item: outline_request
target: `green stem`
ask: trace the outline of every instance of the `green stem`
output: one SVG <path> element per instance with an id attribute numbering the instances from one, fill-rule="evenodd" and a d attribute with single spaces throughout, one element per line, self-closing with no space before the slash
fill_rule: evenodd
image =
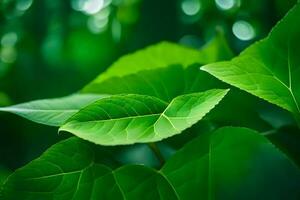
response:
<path id="1" fill-rule="evenodd" d="M 160 167 L 162 167 L 164 165 L 165 161 L 165 160 L 161 152 L 156 144 L 157 143 L 148 143 L 149 148 L 151 149 L 157 158 L 160 163 Z"/>
<path id="2" fill-rule="evenodd" d="M 299 128 L 300 128 L 300 113 L 296 113 L 298 114 L 294 114 L 294 117 Z"/>
<path id="3" fill-rule="evenodd" d="M 278 129 L 271 129 L 273 130 L 266 131 L 261 133 L 263 136 L 267 136 L 277 133 Z"/>

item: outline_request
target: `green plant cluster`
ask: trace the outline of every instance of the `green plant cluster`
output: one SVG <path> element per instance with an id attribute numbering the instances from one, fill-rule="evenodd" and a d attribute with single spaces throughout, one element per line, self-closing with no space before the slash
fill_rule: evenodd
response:
<path id="1" fill-rule="evenodd" d="M 1 111 L 14 113 L 37 123 L 59 127 L 59 134 L 70 133 L 74 136 L 54 145 L 39 157 L 10 175 L 1 185 L 0 199 L 10 200 L 31 199 L 147 199 L 151 200 L 156 199 L 206 199 L 235 200 L 246 199 L 295 200 L 300 199 L 299 137 L 300 115 L 300 51 L 299 44 L 300 28 L 299 24 L 300 12 L 299 2 L 288 13 L 272 30 L 266 38 L 252 45 L 234 58 L 221 33 L 200 50 L 192 49 L 168 42 L 162 42 L 120 58 L 106 71 L 75 94 L 63 98 L 38 100 L 7 107 L 0 108 Z M 158 164 L 154 165 L 134 164 L 139 162 L 122 160 L 119 156 L 135 145 L 147 145 Z M 265 110 L 266 105 L 273 109 Z M 135 157 L 129 153 L 129 158 Z"/>

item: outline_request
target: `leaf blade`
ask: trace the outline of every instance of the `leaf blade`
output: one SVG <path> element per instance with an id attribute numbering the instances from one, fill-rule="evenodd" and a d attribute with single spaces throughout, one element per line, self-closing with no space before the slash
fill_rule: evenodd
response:
<path id="1" fill-rule="evenodd" d="M 101 98 L 107 96 L 105 95 L 83 94 L 76 94 L 69 96 L 60 98 L 50 99 L 37 100 L 25 103 L 15 105 L 7 107 L 0 108 L 0 111 L 13 113 L 32 121 L 43 124 L 51 126 L 58 126 L 62 125 L 65 121 L 83 107 Z"/>
<path id="2" fill-rule="evenodd" d="M 290 160 L 270 143 L 267 139 L 250 129 L 231 127 L 224 127 L 212 133 L 205 133 L 182 148 L 158 171 L 141 165 L 128 165 L 112 170 L 105 162 L 110 155 L 103 154 L 103 148 L 74 137 L 61 142 L 51 147 L 40 157 L 12 174 L 3 185 L 1 192 L 3 199 L 79 199 L 149 199 L 180 199 L 184 200 L 197 199 L 230 199 L 234 200 L 245 199 L 289 199 L 294 200 L 299 199 L 300 170 Z"/>
<path id="3" fill-rule="evenodd" d="M 184 68 L 194 64 L 205 64 L 218 61 L 232 58 L 233 54 L 225 40 L 224 35 L 221 31 L 218 31 L 215 37 L 199 50 L 194 49 L 176 44 L 171 42 L 166 42 L 166 41 L 155 44 L 122 57 L 110 66 L 107 71 L 101 74 L 93 81 L 83 88 L 82 92 L 96 92 L 92 86 L 95 85 L 101 86 L 101 83 L 105 82 L 113 78 L 118 78 L 132 74 L 135 74 L 141 71 L 148 70 L 161 69 L 173 65 L 180 65 Z"/>
<path id="4" fill-rule="evenodd" d="M 206 65 L 200 68 L 223 81 L 264 99 L 285 109 L 295 114 L 300 114 L 300 109 L 299 105 L 300 99 L 299 85 L 300 81 L 299 76 L 300 69 L 299 50 L 297 38 L 300 33 L 299 25 L 297 25 L 300 12 L 300 4 L 298 3 L 273 29 L 268 36 L 268 37 L 248 48 L 237 57 L 227 62 L 222 62 Z"/>
<path id="5" fill-rule="evenodd" d="M 161 170 L 174 186 L 181 199 L 196 199 L 195 197 L 206 199 L 252 199 L 256 198 L 263 199 L 282 199 L 286 198 L 293 199 L 297 199 L 300 195 L 298 191 L 300 183 L 300 172 L 299 168 L 269 142 L 268 140 L 258 133 L 252 130 L 244 128 L 224 127 L 210 134 L 204 134 L 192 141 L 170 158 Z"/>
<path id="6" fill-rule="evenodd" d="M 72 133 L 77 136 L 95 143 L 103 145 L 107 145 L 130 144 L 138 142 L 149 142 L 158 141 L 179 133 L 199 120 L 217 104 L 227 94 L 228 90 L 216 89 L 200 93 L 190 94 L 177 97 L 173 99 L 169 105 L 157 98 L 143 95 L 117 95 L 104 99 L 98 101 L 88 106 L 80 111 L 67 121 L 60 129 L 60 131 L 67 131 Z"/>

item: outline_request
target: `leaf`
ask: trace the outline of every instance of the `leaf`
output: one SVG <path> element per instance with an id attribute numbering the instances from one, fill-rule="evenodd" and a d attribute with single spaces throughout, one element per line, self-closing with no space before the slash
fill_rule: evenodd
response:
<path id="1" fill-rule="evenodd" d="M 181 199 L 226 199 L 235 200 L 270 199 L 275 200 L 288 199 L 295 200 L 300 198 L 300 194 L 299 190 L 300 184 L 300 169 L 283 154 L 277 149 L 265 138 L 256 132 L 249 129 L 241 128 L 226 127 L 219 129 L 211 134 L 203 134 L 198 138 L 194 140 L 179 151 L 168 161 L 161 171 L 172 185 Z"/>
<path id="2" fill-rule="evenodd" d="M 153 96 L 161 99 L 166 101 L 170 101 L 174 98 L 181 95 L 191 93 L 203 91 L 210 89 L 217 88 L 225 88 L 226 85 L 216 79 L 205 72 L 199 73 L 198 65 L 193 65 L 185 68 L 181 65 L 172 65 L 167 67 L 150 70 L 146 70 L 140 71 L 136 73 L 127 75 L 120 77 L 113 77 L 108 79 L 101 82 L 93 82 L 87 86 L 82 90 L 82 93 L 114 94 L 140 94 L 144 95 Z"/>
<path id="3" fill-rule="evenodd" d="M 115 200 L 122 199 L 138 199 L 143 196 L 146 199 L 176 199 L 174 192 L 166 180 L 162 177 L 153 169 L 142 166 L 127 166 L 119 168 L 115 171 L 103 164 L 103 160 L 109 159 L 109 155 L 100 153 L 97 146 L 76 138 L 71 138 L 55 145 L 48 150 L 39 158 L 33 161 L 24 167 L 19 169 L 12 175 L 8 179 L 1 192 L 4 200 L 31 199 L 41 199 L 45 200 L 56 199 L 66 200 L 75 199 L 111 199 Z M 135 174 L 135 179 L 130 178 Z"/>
<path id="4" fill-rule="evenodd" d="M 223 35 L 219 33 L 216 37 L 200 50 L 193 49 L 169 42 L 163 42 L 147 47 L 146 48 L 124 56 L 122 57 L 110 66 L 107 71 L 101 74 L 83 90 L 91 89 L 91 85 L 98 85 L 104 81 L 114 77 L 120 77 L 125 76 L 130 74 L 134 74 L 140 71 L 147 70 L 151 70 L 159 68 L 164 68 L 173 65 L 180 65 L 184 68 L 196 63 L 200 63 L 204 64 L 221 60 L 226 59 L 230 59 L 233 55 L 226 42 Z"/>
<path id="5" fill-rule="evenodd" d="M 182 94 L 185 86 L 185 76 L 186 70 L 184 70 L 182 66 L 178 65 L 175 65 L 164 68 L 160 68 L 152 70 L 145 70 L 132 74 L 126 75 L 122 77 L 114 77 L 107 79 L 102 82 L 93 82 L 89 84 L 81 91 L 82 93 L 113 94 L 139 94 L 153 96 L 161 99 L 166 101 L 170 101 L 175 97 Z M 174 88 L 174 84 L 179 82 L 184 84 L 178 84 Z"/>
<path id="6" fill-rule="evenodd" d="M 98 83 L 91 83 L 80 92 L 94 93 L 117 94 L 139 94 L 153 96 L 169 102 L 174 98 L 180 95 L 204 91 L 215 88 L 228 88 L 229 86 L 204 71 L 199 71 L 198 65 L 193 65 L 186 68 L 180 65 L 172 65 L 167 67 L 150 70 L 146 70 L 140 71 L 134 74 L 126 75 L 122 77 L 113 77 Z M 269 130 L 270 128 L 267 123 L 262 120 L 258 114 L 258 105 L 264 102 L 258 98 L 243 91 L 234 88 L 220 103 L 220 105 L 206 116 L 206 119 L 216 122 L 222 126 L 227 125 L 244 126 L 262 131 Z M 232 109 L 232 105 L 236 105 L 239 105 L 239 109 Z"/>
<path id="7" fill-rule="evenodd" d="M 215 125 L 219 125 L 216 127 L 229 126 L 241 126 L 249 128 L 260 131 L 264 131 L 268 130 L 272 128 L 261 116 L 262 108 L 264 108 L 266 103 L 262 100 L 250 94 L 236 88 L 232 88 L 228 94 L 224 98 L 217 107 L 210 112 L 205 116 L 204 120 L 208 120 L 215 123 Z M 275 106 L 271 106 L 273 113 L 279 109 Z M 239 109 L 233 109 L 236 105 Z"/>
<path id="8" fill-rule="evenodd" d="M 299 114 L 300 110 L 300 59 L 299 55 L 300 51 L 298 39 L 300 34 L 299 18 L 300 14 L 300 4 L 298 3 L 274 28 L 270 33 L 268 37 L 261 41 L 249 47 L 237 57 L 230 61 L 211 64 L 202 67 L 201 69 L 208 72 L 219 79 L 279 106 L 295 114 Z"/>
<path id="9" fill-rule="evenodd" d="M 77 94 L 69 96 L 60 98 L 52 99 L 48 99 L 38 100 L 6 107 L 0 108 L 0 111 L 13 113 L 30 120 L 39 123 L 52 126 L 59 126 L 63 124 L 66 120 L 74 114 L 80 109 L 93 102 L 105 96 L 106 95 L 82 94 Z"/>
<path id="10" fill-rule="evenodd" d="M 266 139 L 256 132 L 249 129 L 228 127 L 220 129 L 212 134 L 203 134 L 185 146 L 166 162 L 165 166 L 159 171 L 140 165 L 127 165 L 113 170 L 105 161 L 111 156 L 102 152 L 105 148 L 87 142 L 78 138 L 71 138 L 54 145 L 39 158 L 13 173 L 6 181 L 1 191 L 3 200 L 51 199 L 55 200 L 86 199 L 126 199 L 130 200 L 141 199 L 149 200 L 156 199 L 178 199 L 182 200 L 211 199 L 221 200 L 225 199 L 236 200 L 268 199 L 277 200 L 283 199 L 296 200 L 300 197 L 299 189 L 300 179 L 299 169 L 291 162 Z"/>
<path id="11" fill-rule="evenodd" d="M 272 143 L 276 145 L 279 149 L 287 155 L 300 167 L 300 150 L 299 145 L 300 147 L 300 141 L 299 128 L 292 126 L 285 126 L 280 128 L 272 130 L 268 132 L 265 132 L 265 134 Z"/>
<path id="12" fill-rule="evenodd" d="M 10 174 L 12 173 L 12 171 L 8 169 L 7 168 L 0 165 L 0 189 L 2 185 Z"/>
<path id="13" fill-rule="evenodd" d="M 105 145 L 113 145 L 139 143 L 158 141 L 171 136 L 178 134 L 198 121 L 217 104 L 226 94 L 228 90 L 216 89 L 200 93 L 196 93 L 179 96 L 173 99 L 169 104 L 157 98 L 143 95 L 117 95 L 98 100 L 97 102 L 93 103 L 81 110 L 69 119 L 60 129 L 60 131 L 68 131 L 79 137 L 98 144 Z"/>
<path id="14" fill-rule="evenodd" d="M 5 93 L 1 92 L 0 93 L 0 106 L 6 106 L 10 104 L 11 100 L 10 99 Z"/>

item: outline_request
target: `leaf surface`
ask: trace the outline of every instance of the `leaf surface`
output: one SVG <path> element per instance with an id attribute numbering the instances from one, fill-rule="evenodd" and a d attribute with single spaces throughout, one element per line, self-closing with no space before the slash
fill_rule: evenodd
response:
<path id="1" fill-rule="evenodd" d="M 300 114 L 300 50 L 298 41 L 300 33 L 299 19 L 300 13 L 300 5 L 299 3 L 273 28 L 268 37 L 248 48 L 237 57 L 229 61 L 210 64 L 202 67 L 201 69 L 208 72 L 219 79 L 225 82 L 235 86 L 281 107 L 293 113 Z"/>
<path id="2" fill-rule="evenodd" d="M 63 124 L 66 120 L 74 114 L 80 109 L 93 102 L 105 96 L 106 95 L 84 94 L 77 94 L 61 98 L 51 99 L 36 100 L 34 101 L 28 102 L 6 107 L 0 108 L 0 111 L 13 113 L 35 122 L 47 125 L 54 126 L 59 126 Z"/>
<path id="3" fill-rule="evenodd" d="M 104 163 L 110 156 L 102 153 L 100 147 L 77 138 L 70 138 L 55 145 L 48 150 L 39 158 L 13 173 L 4 184 L 1 191 L 2 199 L 7 200 L 24 199 L 52 199 L 57 200 L 84 199 L 133 200 L 144 199 L 148 200 L 157 199 L 179 199 L 184 200 L 211 199 L 222 200 L 226 199 L 237 200 L 267 199 L 278 200 L 284 199 L 297 200 L 300 196 L 299 190 L 300 178 L 300 170 L 265 138 L 256 132 L 249 129 L 228 127 L 220 129 L 215 132 L 202 135 L 186 145 L 167 161 L 163 168 L 159 171 L 140 165 L 128 165 L 115 169 Z"/>
<path id="4" fill-rule="evenodd" d="M 170 101 L 174 98 L 181 95 L 190 93 L 199 92 L 215 88 L 225 88 L 227 85 L 218 80 L 206 73 L 199 73 L 198 65 L 193 65 L 185 68 L 181 65 L 171 65 L 171 66 L 149 70 L 143 70 L 136 73 L 127 75 L 120 77 L 113 77 L 108 79 L 101 82 L 92 82 L 81 91 L 83 93 L 112 94 L 139 94 L 157 97 L 165 101 Z"/>
<path id="5" fill-rule="evenodd" d="M 117 95 L 102 99 L 93 103 L 81 110 L 69 119 L 60 129 L 60 131 L 68 131 L 79 137 L 101 145 L 113 145 L 139 143 L 151 142 L 158 141 L 171 136 L 181 133 L 184 129 L 188 128 L 197 122 L 219 103 L 229 90 L 218 89 L 203 92 L 184 95 L 176 97 L 169 103 L 163 101 L 154 97 L 142 95 Z"/>
<path id="6" fill-rule="evenodd" d="M 247 200 L 258 199 L 271 199 L 275 200 L 288 199 L 297 200 L 300 196 L 299 188 L 300 186 L 300 169 L 266 139 L 261 135 L 253 130 L 242 128 L 225 127 L 218 130 L 211 134 L 202 134 L 202 135 L 186 145 L 172 157 L 168 161 L 161 171 L 172 184 L 180 198 L 181 199 L 222 199 L 238 200 L 243 199 Z"/>
<path id="7" fill-rule="evenodd" d="M 218 61 L 232 58 L 233 54 L 226 42 L 222 33 L 218 33 L 213 40 L 212 40 L 200 50 L 190 48 L 173 43 L 169 42 L 164 42 L 158 43 L 122 57 L 110 66 L 107 71 L 99 75 L 98 77 L 85 87 L 83 91 L 87 91 L 91 89 L 93 85 L 98 85 L 104 81 L 111 78 L 122 77 L 127 75 L 134 74 L 140 71 L 157 69 L 160 68 L 164 68 L 173 65 L 180 65 L 184 68 L 197 63 L 205 64 Z"/>
<path id="8" fill-rule="evenodd" d="M 167 199 L 171 200 L 176 199 L 176 195 L 166 180 L 156 171 L 148 167 L 130 165 L 119 168 L 114 171 L 108 166 L 103 164 L 103 161 L 109 158 L 107 154 L 102 154 L 98 151 L 98 147 L 82 140 L 78 138 L 71 138 L 55 145 L 48 150 L 39 158 L 33 161 L 24 167 L 19 169 L 11 176 L 5 184 L 1 192 L 4 200 L 8 199 L 10 200 L 21 199 L 25 200 L 30 199 L 44 199 L 42 200 L 59 199 L 63 200 L 101 199 L 115 200 L 122 199 L 138 199 L 143 196 L 147 200 L 156 199 Z M 151 186 L 151 192 L 149 193 L 149 186 Z M 135 174 L 135 179 L 130 178 Z"/>

